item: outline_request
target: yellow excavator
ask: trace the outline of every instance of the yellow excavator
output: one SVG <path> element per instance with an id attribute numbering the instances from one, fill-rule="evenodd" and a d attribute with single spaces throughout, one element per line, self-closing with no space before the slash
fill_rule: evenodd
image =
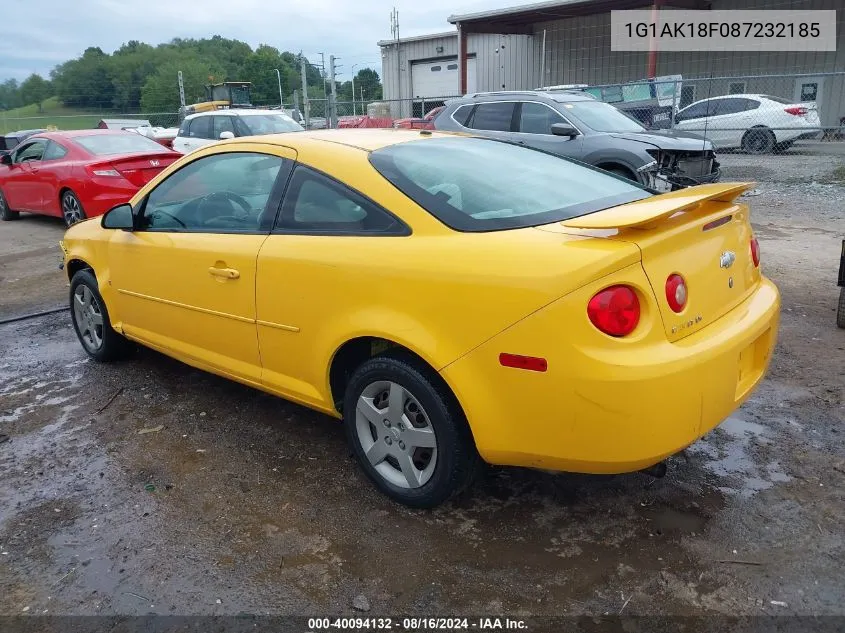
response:
<path id="1" fill-rule="evenodd" d="M 251 82 L 224 82 L 205 85 L 206 97 L 205 101 L 180 107 L 180 121 L 187 115 L 221 109 L 234 108 L 251 108 Z"/>

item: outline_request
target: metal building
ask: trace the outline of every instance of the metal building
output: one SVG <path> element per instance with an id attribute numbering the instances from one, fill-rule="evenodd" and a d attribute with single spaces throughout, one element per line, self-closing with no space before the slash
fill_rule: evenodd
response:
<path id="1" fill-rule="evenodd" d="M 423 97 L 429 99 L 476 91 L 526 89 L 545 85 L 576 84 L 599 85 L 635 81 L 655 76 L 682 75 L 685 80 L 712 77 L 730 77 L 734 80 L 683 83 L 682 105 L 705 97 L 738 92 L 773 94 L 797 101 L 816 100 L 823 127 L 838 127 L 845 116 L 845 2 L 841 0 L 561 0 L 448 17 L 457 30 L 448 33 L 379 42 L 382 52 L 382 72 L 386 99 L 415 99 L 414 109 L 419 111 Z M 818 52 L 746 52 L 724 51 L 673 52 L 613 52 L 610 46 L 610 10 L 654 8 L 697 9 L 837 9 L 837 51 Z M 446 72 L 439 83 L 430 78 L 437 72 Z M 407 103 L 401 113 L 408 115 Z M 431 109 L 427 99 L 425 109 Z"/>

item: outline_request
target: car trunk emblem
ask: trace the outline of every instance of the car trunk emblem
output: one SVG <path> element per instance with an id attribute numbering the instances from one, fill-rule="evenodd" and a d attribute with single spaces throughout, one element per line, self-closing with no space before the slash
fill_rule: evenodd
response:
<path id="1" fill-rule="evenodd" d="M 732 251 L 726 251 L 721 254 L 719 261 L 720 268 L 724 268 L 726 269 L 731 267 L 735 261 L 736 257 L 735 253 Z"/>

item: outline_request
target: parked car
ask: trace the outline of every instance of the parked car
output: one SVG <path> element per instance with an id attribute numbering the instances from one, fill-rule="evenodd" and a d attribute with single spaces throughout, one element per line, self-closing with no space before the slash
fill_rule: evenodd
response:
<path id="1" fill-rule="evenodd" d="M 184 154 L 219 140 L 224 140 L 240 137 L 299 131 L 305 129 L 285 113 L 279 110 L 249 109 L 223 109 L 189 115 L 183 121 L 173 142 L 173 149 Z"/>
<path id="2" fill-rule="evenodd" d="M 72 322 L 85 352 L 100 362 L 118 358 L 134 340 L 192 365 L 278 395 L 344 420 L 348 442 L 363 471 L 387 496 L 412 506 L 432 507 L 468 484 L 480 458 L 490 463 L 595 473 L 626 473 L 659 464 L 720 423 L 747 398 L 765 373 L 776 338 L 780 299 L 776 287 L 760 273 L 759 251 L 745 206 L 734 201 L 750 184 L 713 184 L 660 195 L 598 169 L 547 153 L 488 139 L 426 131 L 369 129 L 320 131 L 264 137 L 260 146 L 241 138 L 197 150 L 98 222 L 83 222 L 68 230 L 62 244 L 70 288 Z"/>
<path id="3" fill-rule="evenodd" d="M 837 327 L 845 329 L 845 240 L 843 240 L 839 266 L 838 279 L 838 284 L 840 290 L 837 313 Z"/>
<path id="4" fill-rule="evenodd" d="M 815 102 L 793 103 L 780 97 L 756 94 L 736 94 L 697 101 L 680 110 L 675 117 L 675 129 L 703 134 L 718 148 L 739 148 L 750 153 L 760 154 L 786 150 L 797 140 L 820 137 L 822 132 Z"/>
<path id="5" fill-rule="evenodd" d="M 0 135 L 0 156 L 1 156 L 10 152 L 22 142 L 31 136 L 46 131 L 45 129 L 35 129 L 31 130 L 22 130 L 8 133 L 4 135 Z"/>
<path id="6" fill-rule="evenodd" d="M 0 159 L 0 220 L 17 220 L 20 211 L 62 217 L 68 226 L 85 218 L 101 215 L 113 206 L 126 202 L 140 188 L 166 167 L 179 158 L 178 154 L 149 139 L 132 132 L 108 130 L 83 130 L 72 132 L 48 132 L 32 136 Z"/>
<path id="7" fill-rule="evenodd" d="M 135 132 L 153 140 L 167 148 L 172 150 L 173 142 L 178 133 L 179 128 L 166 128 L 154 126 L 142 126 L 137 128 L 131 128 Z"/>
<path id="8" fill-rule="evenodd" d="M 393 123 L 393 128 L 422 129 L 435 129 L 434 122 L 435 117 L 439 115 L 445 108 L 445 106 L 440 106 L 431 110 L 423 117 L 416 117 L 396 119 Z"/>
<path id="9" fill-rule="evenodd" d="M 610 105 L 578 92 L 553 91 L 479 93 L 447 102 L 446 109 L 435 118 L 434 125 L 439 130 L 463 131 L 514 142 L 582 161 L 654 188 L 665 190 L 703 183 L 716 182 L 721 176 L 711 143 L 698 136 L 684 132 L 646 131 L 640 123 Z"/>

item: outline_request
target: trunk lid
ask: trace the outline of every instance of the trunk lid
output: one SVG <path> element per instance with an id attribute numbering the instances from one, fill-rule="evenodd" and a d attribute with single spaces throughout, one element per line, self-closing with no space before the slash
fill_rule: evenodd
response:
<path id="1" fill-rule="evenodd" d="M 182 156 L 174 152 L 167 151 L 158 153 L 130 154 L 112 157 L 97 168 L 109 166 L 117 171 L 131 183 L 140 187 L 147 183 L 165 168 Z"/>
<path id="2" fill-rule="evenodd" d="M 584 234 L 636 244 L 641 253 L 641 263 L 651 285 L 659 308 L 667 338 L 676 341 L 709 325 L 734 308 L 752 293 L 761 280 L 759 268 L 754 265 L 751 250 L 752 233 L 748 207 L 734 200 L 755 183 L 719 183 L 694 187 L 649 198 L 562 222 L 554 230 Z M 688 300 L 680 314 L 673 311 L 666 297 L 665 282 L 673 274 L 680 274 L 686 282 Z"/>

